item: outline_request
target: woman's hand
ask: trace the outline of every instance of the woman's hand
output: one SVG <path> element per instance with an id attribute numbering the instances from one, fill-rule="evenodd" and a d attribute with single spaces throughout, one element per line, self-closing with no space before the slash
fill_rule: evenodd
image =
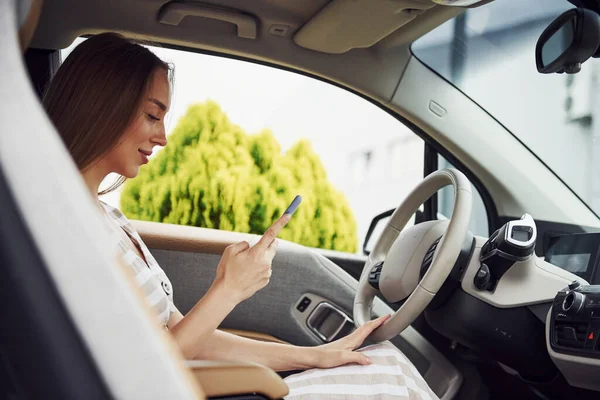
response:
<path id="1" fill-rule="evenodd" d="M 291 215 L 285 214 L 269 227 L 259 241 L 251 249 L 248 242 L 244 241 L 228 246 L 225 250 L 217 268 L 215 280 L 212 287 L 218 288 L 237 304 L 250 297 L 268 284 L 271 274 L 271 264 L 276 252 L 278 244 L 276 238 L 281 229 L 289 222 Z"/>
<path id="2" fill-rule="evenodd" d="M 360 346 L 371 333 L 392 316 L 386 315 L 366 323 L 347 336 L 336 341 L 316 347 L 318 352 L 317 361 L 315 367 L 320 368 L 331 368 L 350 363 L 357 363 L 363 365 L 367 365 L 372 362 L 367 356 L 362 353 L 353 351 Z"/>

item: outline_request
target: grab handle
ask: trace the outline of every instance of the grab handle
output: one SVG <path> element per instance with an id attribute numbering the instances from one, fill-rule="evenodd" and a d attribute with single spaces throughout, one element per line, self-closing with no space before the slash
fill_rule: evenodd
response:
<path id="1" fill-rule="evenodd" d="M 175 26 L 179 25 L 184 18 L 188 16 L 200 17 L 218 20 L 234 24 L 237 26 L 237 36 L 242 38 L 251 39 L 256 39 L 257 35 L 257 20 L 253 16 L 236 11 L 219 8 L 207 5 L 173 2 L 165 5 L 161 10 L 159 14 L 158 21 L 163 24 Z"/>

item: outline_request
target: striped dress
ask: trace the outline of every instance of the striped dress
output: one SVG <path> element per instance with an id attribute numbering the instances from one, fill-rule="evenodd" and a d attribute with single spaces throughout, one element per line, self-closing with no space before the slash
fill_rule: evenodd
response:
<path id="1" fill-rule="evenodd" d="M 287 400 L 320 400 L 365 399 L 423 400 L 438 399 L 428 386 L 424 379 L 412 364 L 395 346 L 387 341 L 360 349 L 374 362 L 365 366 L 354 364 L 328 369 L 313 369 L 289 376 L 284 379 L 290 390 Z M 117 209 L 101 201 L 113 228 L 120 227 L 137 247 L 146 260 L 142 259 L 118 230 L 113 230 L 126 264 L 134 272 L 137 283 L 141 288 L 146 298 L 156 313 L 159 323 L 166 328 L 170 316 L 176 309 L 173 302 L 173 291 L 171 283 L 146 246 L 137 232 L 122 213 Z"/>
<path id="2" fill-rule="evenodd" d="M 291 392 L 284 399 L 289 400 L 340 400 L 344 399 L 413 400 L 423 400 L 438 399 L 414 366 L 394 345 L 386 341 L 378 344 L 365 347 L 360 350 L 372 360 L 372 365 L 359 365 L 355 364 L 342 366 L 329 369 L 313 369 L 289 376 L 284 379 Z"/>
<path id="3" fill-rule="evenodd" d="M 123 257 L 123 261 L 133 272 L 137 283 L 149 304 L 154 310 L 160 325 L 167 329 L 167 324 L 171 315 L 176 309 L 173 300 L 173 289 L 170 281 L 136 231 L 124 215 L 117 209 L 103 202 L 101 202 L 113 227 L 119 226 L 122 230 L 138 248 L 145 260 L 141 258 L 132 246 L 132 244 L 124 239 L 122 233 L 114 229 L 114 234 Z"/>

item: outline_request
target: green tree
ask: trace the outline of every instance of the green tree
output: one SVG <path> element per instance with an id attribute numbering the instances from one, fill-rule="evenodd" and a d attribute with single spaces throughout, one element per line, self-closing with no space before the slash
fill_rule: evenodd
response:
<path id="1" fill-rule="evenodd" d="M 350 252 L 355 252 L 358 244 L 356 221 L 345 197 L 328 182 L 326 172 L 319 158 L 307 140 L 300 140 L 283 155 L 280 146 L 269 129 L 254 135 L 247 135 L 239 126 L 232 124 L 216 103 L 208 102 L 190 106 L 169 137 L 169 144 L 141 170 L 139 175 L 125 184 L 121 197 L 121 209 L 128 218 L 250 233 L 261 234 L 280 216 L 296 194 L 303 194 L 303 202 L 290 222 L 278 237 L 308 246 Z"/>

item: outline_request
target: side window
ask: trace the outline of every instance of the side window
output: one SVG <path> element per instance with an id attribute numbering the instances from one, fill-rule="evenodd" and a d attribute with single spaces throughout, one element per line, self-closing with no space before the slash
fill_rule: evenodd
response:
<path id="1" fill-rule="evenodd" d="M 470 226 L 469 229 L 475 235 L 485 237 L 489 237 L 488 217 L 486 209 L 479 191 L 472 185 L 473 193 L 473 203 Z M 438 208 L 437 212 L 438 219 L 451 218 L 454 205 L 454 195 L 451 187 L 445 187 L 438 192 L 437 202 Z M 456 168 L 442 156 L 438 155 L 438 169 L 451 168 Z"/>
<path id="2" fill-rule="evenodd" d="M 303 196 L 303 203 L 279 237 L 312 247 L 362 254 L 362 243 L 374 215 L 396 206 L 423 177 L 424 141 L 391 115 L 356 95 L 321 81 L 298 74 L 248 62 L 166 48 L 148 47 L 160 58 L 174 65 L 175 77 L 171 108 L 166 118 L 168 146 L 155 150 L 148 165 L 142 166 L 139 175 L 101 199 L 123 210 L 127 218 L 260 234 L 282 213 L 297 193 Z M 84 39 L 79 39 L 62 53 L 63 60 Z M 107 186 L 115 179 L 110 176 L 105 182 Z"/>

